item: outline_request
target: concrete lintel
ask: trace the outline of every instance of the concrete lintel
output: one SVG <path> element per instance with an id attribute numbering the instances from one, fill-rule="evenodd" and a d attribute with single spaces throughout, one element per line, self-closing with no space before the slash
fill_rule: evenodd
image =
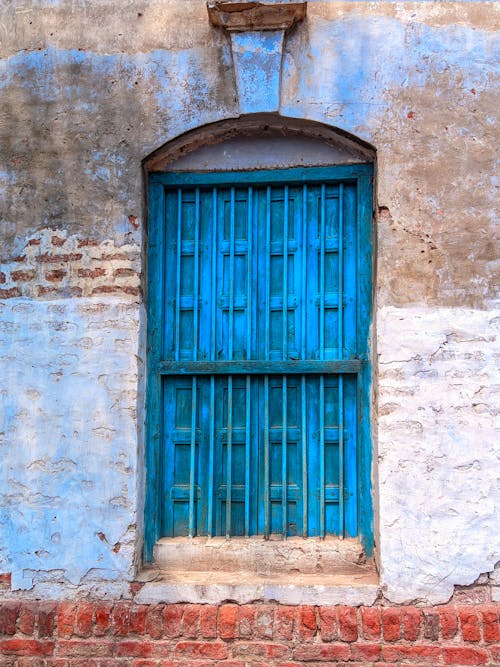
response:
<path id="1" fill-rule="evenodd" d="M 223 28 L 231 32 L 278 30 L 288 30 L 296 23 L 304 19 L 307 7 L 307 0 L 208 0 L 207 5 L 209 19 L 212 25 Z"/>

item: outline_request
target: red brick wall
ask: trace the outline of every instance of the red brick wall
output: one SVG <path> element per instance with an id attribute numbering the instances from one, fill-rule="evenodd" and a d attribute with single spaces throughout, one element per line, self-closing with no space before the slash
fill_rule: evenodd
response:
<path id="1" fill-rule="evenodd" d="M 377 667 L 459 665 L 500 665 L 500 605 L 488 604 L 440 606 L 432 608 L 376 606 L 371 608 L 294 606 L 271 604 L 224 604 L 220 606 L 191 604 L 155 605 L 137 605 L 131 602 L 79 601 L 64 602 L 7 600 L 0 603 L 0 664 L 4 667 L 160 667 L 207 667 L 218 664 L 227 667 L 267 666 L 271 667 L 326 666 Z"/>

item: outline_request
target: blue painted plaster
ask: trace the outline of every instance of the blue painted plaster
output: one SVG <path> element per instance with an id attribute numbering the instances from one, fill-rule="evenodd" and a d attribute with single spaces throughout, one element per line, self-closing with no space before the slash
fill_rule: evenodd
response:
<path id="1" fill-rule="evenodd" d="M 231 39 L 239 102 L 240 113 L 276 112 L 279 108 L 280 98 L 280 83 L 283 35 L 283 31 L 251 31 L 249 32 L 237 32 L 231 33 Z"/>

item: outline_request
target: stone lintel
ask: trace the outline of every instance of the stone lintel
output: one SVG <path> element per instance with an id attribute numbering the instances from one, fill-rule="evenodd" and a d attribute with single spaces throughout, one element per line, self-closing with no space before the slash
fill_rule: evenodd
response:
<path id="1" fill-rule="evenodd" d="M 212 25 L 223 28 L 232 32 L 279 30 L 288 30 L 296 23 L 304 19 L 307 7 L 307 0 L 208 0 L 207 4 L 209 19 Z"/>

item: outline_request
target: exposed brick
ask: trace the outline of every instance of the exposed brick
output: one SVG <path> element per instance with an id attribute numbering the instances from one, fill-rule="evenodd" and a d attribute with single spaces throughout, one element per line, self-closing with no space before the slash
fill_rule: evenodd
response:
<path id="1" fill-rule="evenodd" d="M 275 620 L 274 638 L 284 640 L 291 640 L 293 636 L 294 624 L 294 620 L 296 611 L 296 607 L 283 605 L 279 605 L 276 611 Z"/>
<path id="2" fill-rule="evenodd" d="M 403 638 L 409 641 L 414 641 L 419 637 L 421 624 L 421 612 L 419 609 L 411 607 L 405 607 L 400 610 L 402 631 Z"/>
<path id="3" fill-rule="evenodd" d="M 41 240 L 37 238 L 33 238 L 28 241 L 28 246 L 36 246 L 40 245 Z"/>
<path id="4" fill-rule="evenodd" d="M 32 657 L 19 657 L 16 662 L 16 667 L 45 667 L 46 662 L 44 658 Z M 0 665 L 2 664 L 0 660 Z"/>
<path id="5" fill-rule="evenodd" d="M 287 646 L 283 644 L 266 642 L 235 642 L 231 648 L 233 656 L 240 657 L 244 656 L 249 657 L 279 658 L 286 656 L 289 650 Z"/>
<path id="6" fill-rule="evenodd" d="M 77 246 L 79 248 L 85 247 L 94 246 L 94 247 L 98 245 L 98 241 L 94 239 L 83 239 L 78 241 Z"/>
<path id="7" fill-rule="evenodd" d="M 81 296 L 82 292 L 82 288 L 77 286 L 73 287 L 49 287 L 39 285 L 41 286 L 37 286 L 37 292 L 38 296 L 52 296 L 59 297 L 63 295 L 66 297 L 73 296 Z"/>
<path id="8" fill-rule="evenodd" d="M 33 280 L 36 274 L 34 270 L 15 270 L 11 272 L 11 279 L 16 282 L 27 282 Z"/>
<path id="9" fill-rule="evenodd" d="M 128 260 L 129 258 L 127 254 L 123 253 L 112 253 L 108 254 L 104 254 L 99 258 L 104 261 L 121 260 Z"/>
<path id="10" fill-rule="evenodd" d="M 53 637 L 54 632 L 55 621 L 57 610 L 57 605 L 54 603 L 43 603 L 39 605 L 37 617 L 38 635 L 41 638 Z"/>
<path id="11" fill-rule="evenodd" d="M 483 636 L 484 642 L 493 642 L 500 641 L 500 639 L 499 608 L 491 604 L 490 606 L 481 608 L 480 613 L 482 621 Z"/>
<path id="12" fill-rule="evenodd" d="M 111 619 L 112 603 L 98 603 L 95 607 L 95 616 L 94 635 L 99 636 L 104 635 L 110 627 L 111 623 Z"/>
<path id="13" fill-rule="evenodd" d="M 182 636 L 188 638 L 198 638 L 200 633 L 200 614 L 202 605 L 198 604 L 186 604 L 184 608 L 182 630 Z"/>
<path id="14" fill-rule="evenodd" d="M 256 605 L 255 608 L 254 634 L 256 639 L 273 639 L 274 623 L 274 613 L 275 607 L 272 605 Z"/>
<path id="15" fill-rule="evenodd" d="M 139 634 L 144 634 L 146 626 L 147 605 L 139 605 L 131 608 L 129 612 L 129 629 L 130 633 Z"/>
<path id="16" fill-rule="evenodd" d="M 54 236 L 52 236 L 51 241 L 52 245 L 59 247 L 65 244 L 66 240 L 65 238 Z"/>
<path id="17" fill-rule="evenodd" d="M 352 658 L 356 660 L 364 660 L 375 661 L 379 659 L 381 652 L 381 648 L 380 644 L 351 644 L 351 650 Z"/>
<path id="18" fill-rule="evenodd" d="M 126 656 L 130 657 L 147 658 L 153 655 L 154 642 L 146 642 L 142 640 L 121 640 L 116 647 L 116 655 L 120 657 Z"/>
<path id="19" fill-rule="evenodd" d="M 351 653 L 350 646 L 346 644 L 335 644 L 331 643 L 325 644 L 314 644 L 310 643 L 296 648 L 293 653 L 294 659 L 301 660 L 305 662 L 316 661 L 349 660 Z"/>
<path id="20" fill-rule="evenodd" d="M 19 613 L 18 624 L 18 631 L 26 635 L 33 635 L 35 623 L 35 613 L 36 605 L 30 602 L 23 603 Z"/>
<path id="21" fill-rule="evenodd" d="M 76 615 L 76 604 L 71 602 L 64 602 L 59 605 L 57 617 L 57 621 L 58 635 L 61 637 L 70 637 L 73 635 Z"/>
<path id="22" fill-rule="evenodd" d="M 317 626 L 315 608 L 311 606 L 303 606 L 299 608 L 298 615 L 298 634 L 301 639 L 308 639 L 314 637 L 317 630 Z"/>
<path id="23" fill-rule="evenodd" d="M 202 605 L 200 612 L 200 633 L 203 638 L 215 638 L 217 635 L 217 618 L 218 608 L 214 605 Z"/>
<path id="24" fill-rule="evenodd" d="M 45 273 L 45 279 L 50 282 L 56 282 L 60 281 L 67 275 L 67 271 L 63 269 L 53 269 L 55 270 L 47 271 Z"/>
<path id="25" fill-rule="evenodd" d="M 139 274 L 134 269 L 128 268 L 118 268 L 114 271 L 113 275 L 116 277 L 127 277 L 136 276 Z"/>
<path id="26" fill-rule="evenodd" d="M 339 637 L 344 641 L 351 642 L 356 641 L 358 637 L 357 616 L 355 608 L 344 606 L 338 606 Z"/>
<path id="27" fill-rule="evenodd" d="M 0 634 L 7 635 L 14 635 L 16 630 L 16 624 L 20 607 L 20 602 L 8 601 L 0 603 Z"/>
<path id="28" fill-rule="evenodd" d="M 54 255 L 46 253 L 39 255 L 36 258 L 37 261 L 43 263 L 52 263 L 65 262 L 76 261 L 81 260 L 83 255 L 80 253 L 70 253 Z"/>
<path id="29" fill-rule="evenodd" d="M 496 660 L 500 661 L 500 645 L 494 645 L 490 647 L 491 655 L 491 657 L 495 660 Z"/>
<path id="30" fill-rule="evenodd" d="M 207 642 L 181 641 L 175 646 L 174 655 L 197 658 L 224 659 L 228 657 L 228 653 L 226 645 L 222 642 Z"/>
<path id="31" fill-rule="evenodd" d="M 419 659 L 435 661 L 430 664 L 437 664 L 441 654 L 441 649 L 437 646 L 413 644 L 414 645 L 394 645 L 381 645 L 382 659 L 391 661 L 410 660 L 414 661 Z"/>
<path id="32" fill-rule="evenodd" d="M 432 641 L 436 641 L 439 639 L 440 627 L 440 620 L 439 615 L 437 611 L 424 611 L 423 616 L 423 634 L 424 638 Z"/>
<path id="33" fill-rule="evenodd" d="M 124 636 L 128 634 L 129 630 L 129 603 L 118 603 L 113 607 L 112 614 L 112 624 L 114 631 L 117 635 Z"/>
<path id="34" fill-rule="evenodd" d="M 0 292 L 0 299 L 16 298 L 17 297 L 21 296 L 21 292 L 19 288 L 15 287 L 14 288 L 6 289 L 1 289 Z"/>
<path id="35" fill-rule="evenodd" d="M 400 610 L 397 608 L 381 608 L 381 615 L 382 629 L 384 640 L 391 642 L 398 640 L 401 634 L 400 629 Z"/>
<path id="36" fill-rule="evenodd" d="M 93 287 L 92 294 L 107 294 L 124 293 L 129 295 L 138 296 L 139 294 L 139 287 L 124 286 L 102 285 L 94 288 Z"/>
<path id="37" fill-rule="evenodd" d="M 76 634 L 81 637 L 89 637 L 92 633 L 92 626 L 94 607 L 92 604 L 86 601 L 82 601 L 78 603 L 76 614 Z"/>
<path id="38" fill-rule="evenodd" d="M 182 605 L 167 605 L 164 609 L 163 614 L 165 629 L 165 636 L 168 638 L 180 637 L 181 633 Z"/>
<path id="39" fill-rule="evenodd" d="M 78 276 L 84 278 L 90 278 L 92 279 L 101 277 L 106 274 L 106 270 L 101 267 L 97 267 L 93 269 L 86 268 L 82 268 L 78 269 Z"/>
<path id="40" fill-rule="evenodd" d="M 57 648 L 57 652 L 59 656 L 76 657 L 87 657 L 92 658 L 105 657 L 109 657 L 113 655 L 114 645 L 112 642 L 89 640 L 71 639 L 73 640 L 59 640 Z"/>
<path id="41" fill-rule="evenodd" d="M 459 615 L 461 627 L 461 631 L 464 641 L 476 642 L 479 641 L 481 636 L 478 618 L 473 608 L 462 608 L 459 609 Z"/>
<path id="42" fill-rule="evenodd" d="M 455 637 L 457 633 L 458 629 L 458 622 L 457 613 L 455 607 L 443 607 L 438 609 L 440 620 L 441 632 L 443 639 L 451 639 Z"/>
<path id="43" fill-rule="evenodd" d="M 232 639 L 235 637 L 236 623 L 237 606 L 233 604 L 225 604 L 220 607 L 218 618 L 218 626 L 219 636 L 223 639 Z"/>
<path id="44" fill-rule="evenodd" d="M 481 648 L 463 647 L 443 647 L 442 652 L 445 664 L 450 665 L 480 665 L 488 663 L 488 656 L 487 651 Z"/>
<path id="45" fill-rule="evenodd" d="M 333 641 L 339 639 L 339 631 L 336 607 L 319 607 L 319 621 L 321 637 L 322 641 Z"/>
<path id="46" fill-rule="evenodd" d="M 160 606 L 150 606 L 146 614 L 146 632 L 154 639 L 159 639 L 163 636 L 164 628 L 164 614 L 168 607 L 164 609 Z M 179 619 L 179 630 L 177 634 L 169 635 L 166 636 L 178 636 L 180 633 L 180 616 Z"/>
<path id="47" fill-rule="evenodd" d="M 4 284 L 6 281 L 6 274 L 4 272 L 0 271 L 0 284 Z M 3 576 L 2 574 L 1 576 Z"/>
<path id="48" fill-rule="evenodd" d="M 2 587 L 6 587 L 10 588 L 11 586 L 11 580 L 12 576 L 10 572 L 3 572 L 5 573 L 0 573 L 0 586 Z"/>
<path id="49" fill-rule="evenodd" d="M 362 634 L 365 639 L 379 639 L 381 635 L 380 609 L 377 607 L 362 607 L 360 611 L 361 613 Z"/>
<path id="50" fill-rule="evenodd" d="M 54 650 L 54 641 L 40 641 L 32 639 L 16 638 L 0 640 L 0 654 L 10 655 L 11 654 L 19 655 L 44 656 L 51 655 Z"/>

